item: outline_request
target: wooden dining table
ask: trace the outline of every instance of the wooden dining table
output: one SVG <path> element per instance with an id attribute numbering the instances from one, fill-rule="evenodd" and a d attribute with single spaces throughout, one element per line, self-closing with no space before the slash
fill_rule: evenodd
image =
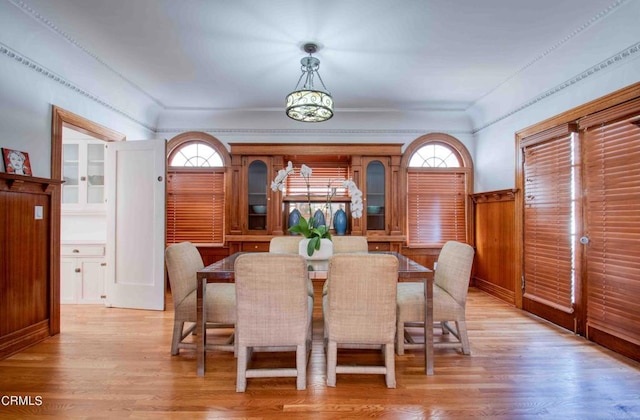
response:
<path id="1" fill-rule="evenodd" d="M 196 330 L 197 376 L 204 376 L 206 365 L 206 352 L 207 348 L 206 323 L 204 319 L 206 300 L 205 301 L 207 283 L 223 283 L 234 282 L 235 276 L 235 260 L 243 252 L 237 252 L 205 267 L 197 272 L 197 315 Z M 433 359 L 433 278 L 431 270 L 397 252 L 374 252 L 374 253 L 395 255 L 398 260 L 398 281 L 424 281 L 425 299 L 425 319 L 424 330 L 425 344 L 424 348 L 425 366 L 425 374 L 430 375 L 434 374 Z M 309 278 L 315 280 L 327 278 L 327 270 L 317 269 L 309 272 Z"/>

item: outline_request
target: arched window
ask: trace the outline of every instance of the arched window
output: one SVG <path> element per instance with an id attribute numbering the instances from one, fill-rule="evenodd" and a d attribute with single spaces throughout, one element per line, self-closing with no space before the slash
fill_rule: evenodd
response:
<path id="1" fill-rule="evenodd" d="M 460 167 L 460 160 L 457 152 L 447 145 L 433 142 L 424 145 L 414 152 L 409 162 L 409 167 L 449 168 Z"/>
<path id="2" fill-rule="evenodd" d="M 197 245 L 220 245 L 224 244 L 225 220 L 225 173 L 230 161 L 227 150 L 217 139 L 205 133 L 189 132 L 175 137 L 167 143 L 168 159 L 166 240 L 167 244 L 189 241 Z"/>
<path id="3" fill-rule="evenodd" d="M 417 138 L 407 149 L 403 158 L 407 171 L 407 243 L 411 246 L 441 247 L 447 240 L 455 240 L 468 243 L 470 238 L 470 210 L 469 195 L 472 189 L 472 165 L 470 156 L 463 144 L 449 135 L 434 133 Z"/>
<path id="4" fill-rule="evenodd" d="M 222 159 L 216 150 L 212 147 L 205 143 L 196 142 L 194 143 L 188 143 L 183 145 L 173 152 L 169 166 L 174 167 L 220 167 L 224 166 Z"/>

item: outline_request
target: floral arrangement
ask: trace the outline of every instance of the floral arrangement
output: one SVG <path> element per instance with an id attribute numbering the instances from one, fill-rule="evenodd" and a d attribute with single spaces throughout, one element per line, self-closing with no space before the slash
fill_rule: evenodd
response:
<path id="1" fill-rule="evenodd" d="M 297 225 L 289 227 L 290 232 L 301 234 L 306 238 L 310 239 L 307 249 L 307 254 L 312 255 L 314 251 L 320 249 L 321 239 L 331 239 L 331 235 L 330 231 L 331 219 L 328 225 L 318 225 L 312 213 L 311 206 L 310 184 L 309 179 L 312 175 L 312 169 L 303 163 L 298 171 L 305 181 L 307 188 L 307 197 L 309 212 L 309 220 L 302 217 Z M 342 181 L 342 186 L 346 188 L 351 198 L 351 207 L 352 217 L 357 218 L 362 217 L 363 211 L 362 192 L 359 190 L 354 181 L 349 179 Z M 271 189 L 274 191 L 283 191 L 285 182 L 288 176 L 295 173 L 292 162 L 290 160 L 286 167 L 279 170 L 275 178 L 271 183 Z M 325 209 L 331 209 L 331 201 L 336 193 L 336 188 L 331 186 L 332 182 L 330 180 L 327 190 Z"/>

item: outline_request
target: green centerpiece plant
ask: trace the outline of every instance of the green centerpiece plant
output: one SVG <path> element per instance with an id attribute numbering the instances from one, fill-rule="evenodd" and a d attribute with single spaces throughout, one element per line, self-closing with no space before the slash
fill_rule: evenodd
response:
<path id="1" fill-rule="evenodd" d="M 301 217 L 297 225 L 289 227 L 289 232 L 300 234 L 309 240 L 307 247 L 307 255 L 312 256 L 315 251 L 321 248 L 322 239 L 332 240 L 330 229 L 331 223 L 331 218 L 328 225 L 322 224 L 320 226 L 313 216 L 311 203 L 310 182 L 309 180 L 312 174 L 312 169 L 303 163 L 298 171 L 305 181 L 307 189 L 307 197 L 309 213 L 309 219 Z M 362 197 L 362 193 L 357 187 L 354 181 L 350 179 L 348 180 L 342 180 L 342 186 L 347 189 L 351 200 L 351 211 L 354 218 L 362 217 L 363 208 Z M 285 182 L 288 176 L 295 173 L 292 162 L 289 161 L 287 167 L 279 170 L 275 178 L 271 183 L 271 189 L 274 191 L 284 191 Z M 324 206 L 324 210 L 328 209 L 331 213 L 331 202 L 336 193 L 336 188 L 331 185 L 333 181 L 330 181 L 327 189 L 326 200 Z"/>

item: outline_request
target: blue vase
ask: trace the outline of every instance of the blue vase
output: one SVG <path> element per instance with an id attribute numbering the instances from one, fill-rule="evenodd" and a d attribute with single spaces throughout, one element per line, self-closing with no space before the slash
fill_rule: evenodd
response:
<path id="1" fill-rule="evenodd" d="M 294 208 L 290 213 L 288 217 L 288 227 L 296 226 L 299 222 L 301 217 L 301 214 L 297 208 Z M 289 234 L 293 235 L 297 235 L 297 233 L 292 232 Z"/>
<path id="2" fill-rule="evenodd" d="M 326 225 L 325 217 L 323 212 L 319 209 L 317 209 L 313 216 L 314 220 L 314 227 L 317 227 L 322 225 Z"/>
<path id="3" fill-rule="evenodd" d="M 343 209 L 338 209 L 334 215 L 333 224 L 337 235 L 345 235 L 347 227 L 347 215 Z"/>

